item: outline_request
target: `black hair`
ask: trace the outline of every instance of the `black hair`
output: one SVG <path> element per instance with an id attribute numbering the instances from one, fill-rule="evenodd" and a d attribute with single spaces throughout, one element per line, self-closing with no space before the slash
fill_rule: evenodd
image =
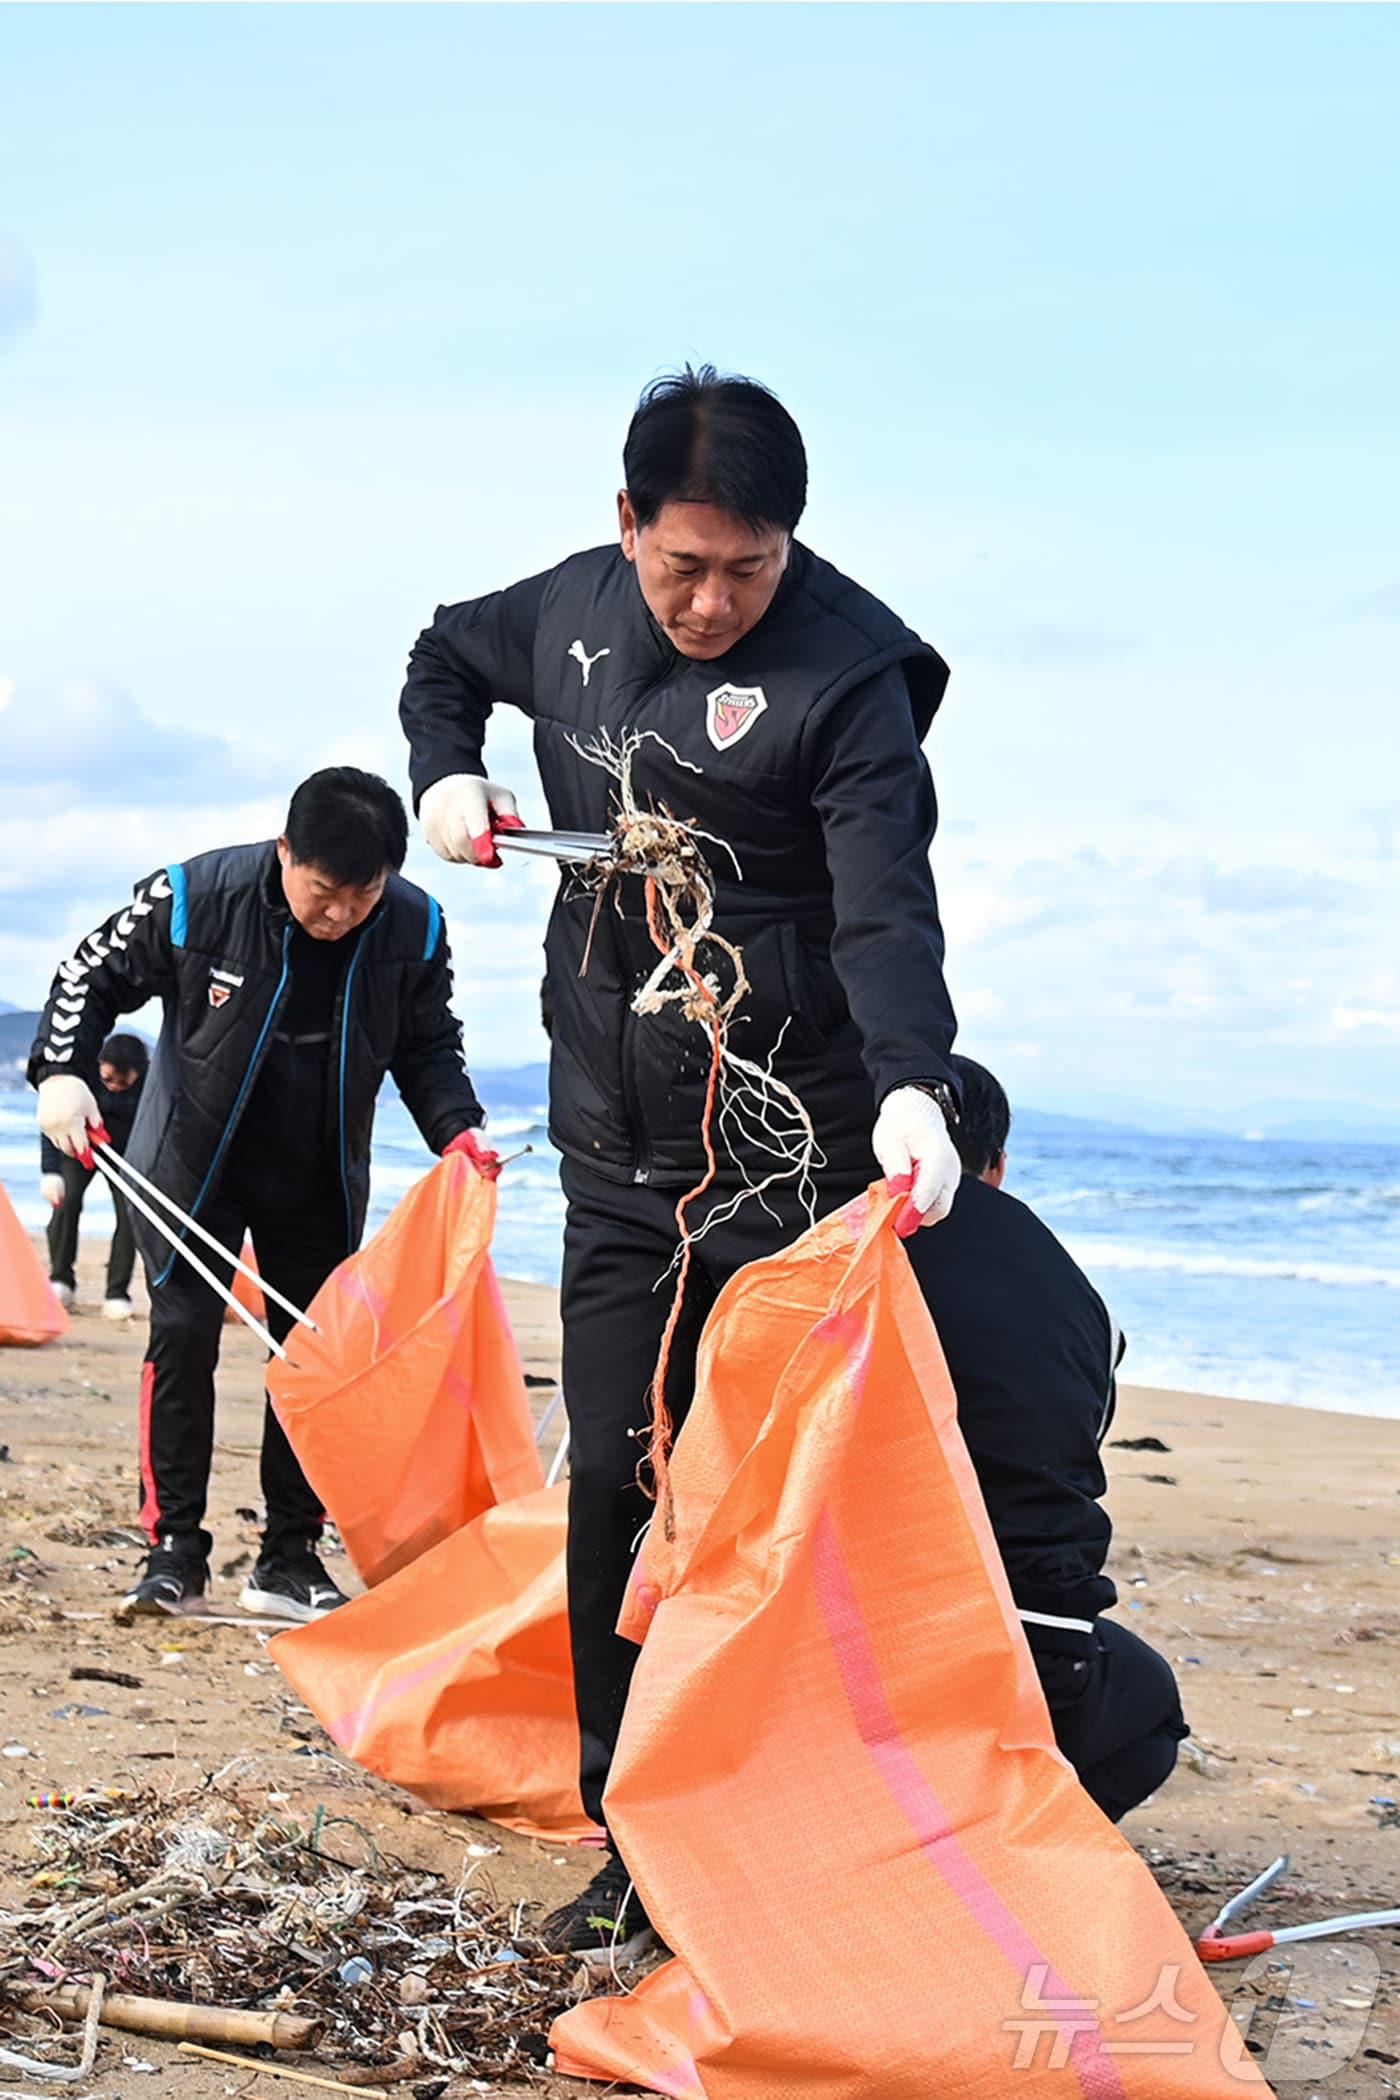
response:
<path id="1" fill-rule="evenodd" d="M 740 518 L 752 528 L 777 527 L 792 533 L 803 513 L 807 490 L 807 459 L 797 423 L 768 388 L 743 376 L 721 374 L 709 363 L 695 370 L 687 364 L 682 371 L 659 378 L 646 387 L 630 424 L 623 453 L 626 488 L 639 526 L 649 526 L 668 502 L 712 504 Z"/>
<path id="2" fill-rule="evenodd" d="M 120 1073 L 144 1075 L 149 1065 L 149 1053 L 146 1043 L 137 1035 L 126 1033 L 116 1033 L 107 1038 L 101 1046 L 99 1053 L 99 1063 L 108 1065 Z"/>
<path id="3" fill-rule="evenodd" d="M 954 1055 L 951 1061 L 960 1082 L 961 1096 L 960 1121 L 951 1133 L 965 1172 L 978 1176 L 994 1165 L 1005 1150 L 1012 1120 L 1007 1094 L 995 1076 L 981 1065 L 961 1055 Z"/>
<path id="4" fill-rule="evenodd" d="M 295 863 L 314 866 L 339 886 L 367 888 L 387 872 L 400 870 L 407 851 L 408 825 L 403 803 L 392 787 L 378 776 L 348 765 L 321 769 L 302 782 L 292 795 L 285 826 L 285 839 Z"/>

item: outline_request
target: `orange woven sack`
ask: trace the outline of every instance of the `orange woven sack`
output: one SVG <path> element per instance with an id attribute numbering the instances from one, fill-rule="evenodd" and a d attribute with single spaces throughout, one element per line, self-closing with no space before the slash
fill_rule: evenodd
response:
<path id="1" fill-rule="evenodd" d="M 955 1416 L 954 1398 L 932 1325 L 890 1221 L 897 1200 L 874 1191 L 779 1255 L 740 1271 L 718 1299 L 701 1345 L 696 1402 L 671 1460 L 672 1510 L 653 1519 L 622 1624 L 642 1645 L 607 1799 L 609 1821 L 647 1910 L 676 1956 L 626 1997 L 593 1999 L 558 2018 L 551 2036 L 560 2073 L 626 2081 L 687 2100 L 1211 2100 L 1267 2090 L 1148 1869 L 1085 1794 L 1059 1753 Z"/>
<path id="2" fill-rule="evenodd" d="M 64 1334 L 70 1322 L 4 1189 L 0 1186 L 0 1345 L 39 1345 Z"/>
<path id="3" fill-rule="evenodd" d="M 573 1840 L 597 1833 L 581 1807 L 578 1783 L 579 1749 L 567 1624 L 564 1555 L 567 1488 L 561 1484 L 492 1508 L 384 1583 L 319 1621 L 277 1637 L 270 1648 L 275 1660 L 339 1746 L 357 1762 L 441 1809 L 469 1809 L 529 1835 Z"/>
<path id="4" fill-rule="evenodd" d="M 269 1365 L 268 1384 L 276 1411 L 308 1479 L 333 1517 L 355 1567 L 367 1585 L 378 1584 L 494 1504 L 540 1489 L 544 1481 L 520 1365 L 488 1253 L 496 1212 L 496 1189 L 460 1154 L 449 1154 L 411 1188 L 370 1242 L 335 1270 L 307 1309 L 320 1332 L 297 1326 L 287 1344 L 292 1361 Z"/>

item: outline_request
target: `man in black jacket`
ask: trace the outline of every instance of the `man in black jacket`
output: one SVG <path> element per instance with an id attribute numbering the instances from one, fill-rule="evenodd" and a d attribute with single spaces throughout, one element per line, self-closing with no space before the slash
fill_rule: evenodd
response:
<path id="1" fill-rule="evenodd" d="M 76 1263 L 81 1213 L 95 1171 L 59 1149 L 47 1136 L 41 1136 L 41 1188 L 52 1209 L 47 1232 L 51 1282 L 64 1307 L 72 1307 L 77 1290 Z M 99 1052 L 96 1095 L 99 1117 L 116 1151 L 125 1154 L 139 1104 L 149 1062 L 146 1044 L 137 1036 L 123 1033 L 110 1036 Z M 112 1190 L 115 1222 L 109 1248 L 103 1315 L 115 1321 L 131 1317 L 130 1284 L 136 1255 L 131 1212 L 122 1194 Z"/>
<path id="2" fill-rule="evenodd" d="M 980 1065 L 960 1056 L 953 1060 L 960 1083 L 961 1111 L 956 1140 L 965 1173 L 946 1227 L 913 1248 L 916 1271 L 940 1338 L 957 1398 L 958 1416 L 1062 1750 L 1099 1806 L 1116 1821 L 1169 1776 L 1186 1730 L 1171 1665 L 1129 1629 L 1099 1616 L 1116 1602 L 1116 1587 L 1102 1571 L 1111 1539 L 1100 1446 L 1112 1417 L 1123 1339 L 1096 1290 L 1052 1233 L 1028 1207 L 1003 1190 L 1011 1109 L 1000 1083 Z"/>
<path id="3" fill-rule="evenodd" d="M 43 1133 L 63 1153 L 91 1163 L 90 1132 L 101 1119 L 91 1088 L 99 1046 L 114 1015 L 159 996 L 165 1011 L 156 1054 L 129 1146 L 129 1161 L 233 1251 L 249 1231 L 265 1281 L 303 1308 L 336 1265 L 358 1245 L 366 1215 L 374 1102 L 388 1071 L 431 1150 L 461 1149 L 485 1172 L 494 1162 L 472 1135 L 484 1118 L 464 1065 L 460 1026 L 450 1010 L 451 974 L 442 914 L 436 901 L 400 877 L 408 826 L 400 798 L 379 778 L 345 766 L 314 774 L 295 791 L 280 839 L 207 853 L 159 871 L 59 968 L 28 1066 Z M 141 1611 L 200 1609 L 212 1540 L 203 1525 L 213 1441 L 214 1385 L 224 1306 L 217 1296 L 144 1221 L 137 1227 L 153 1308 L 140 1400 L 141 1517 L 153 1548 L 128 1604 Z M 345 1601 L 316 1556 L 323 1515 L 269 1403 L 265 1411 L 261 1476 L 266 1515 L 262 1549 L 240 1602 L 255 1612 L 306 1621 Z M 269 1298 L 268 1328 L 280 1341 L 293 1322 Z"/>
<path id="4" fill-rule="evenodd" d="M 555 826 L 598 833 L 615 822 L 615 781 L 585 754 L 600 738 L 632 744 L 631 786 L 725 844 L 711 853 L 716 933 L 740 946 L 751 987 L 735 1025 L 735 1048 L 793 1090 L 810 1112 L 821 1152 L 816 1199 L 827 1210 L 863 1189 L 879 1170 L 912 1177 L 905 1229 L 943 1217 L 960 1175 L 946 1123 L 956 1106 L 949 1058 L 954 1031 L 929 854 L 937 813 L 922 744 L 948 680 L 943 660 L 884 605 L 793 539 L 806 499 L 806 455 L 795 422 L 765 388 L 703 369 L 649 387 L 627 433 L 619 546 L 597 548 L 506 590 L 440 610 L 413 650 L 401 707 L 417 804 L 429 842 L 445 859 L 499 866 L 492 831 L 518 822 L 514 795 L 485 777 L 483 742 L 493 703 L 509 702 L 533 718 L 537 764 Z M 568 1577 L 584 1804 L 598 1818 L 636 1651 L 614 1631 L 637 1537 L 652 1510 L 635 1477 L 670 1289 L 659 1287 L 677 1247 L 676 1199 L 701 1181 L 709 1039 L 676 1005 L 640 1014 L 632 1002 L 658 964 L 639 880 L 622 881 L 595 920 L 592 898 L 565 879 L 551 917 L 545 952 L 554 1011 L 550 1131 L 564 1158 L 563 1380 L 571 1421 Z M 690 1404 L 698 1333 L 719 1289 L 736 1268 L 791 1241 L 809 1220 L 794 1180 L 732 1208 L 735 1195 L 774 1168 L 752 1132 L 726 1121 L 716 1179 L 688 1216 L 699 1238 L 665 1394 L 677 1424 Z M 611 1857 L 592 1887 L 545 1927 L 553 1944 L 590 1954 L 645 1927 L 623 1864 Z"/>

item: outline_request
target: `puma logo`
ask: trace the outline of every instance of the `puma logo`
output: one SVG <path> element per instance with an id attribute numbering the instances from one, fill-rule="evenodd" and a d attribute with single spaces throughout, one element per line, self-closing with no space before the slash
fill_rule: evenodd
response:
<path id="1" fill-rule="evenodd" d="M 586 652 L 583 641 L 579 637 L 570 646 L 567 653 L 569 658 L 577 662 L 581 670 L 583 687 L 587 687 L 592 667 L 600 660 L 611 653 L 610 649 L 605 647 L 591 656 Z"/>

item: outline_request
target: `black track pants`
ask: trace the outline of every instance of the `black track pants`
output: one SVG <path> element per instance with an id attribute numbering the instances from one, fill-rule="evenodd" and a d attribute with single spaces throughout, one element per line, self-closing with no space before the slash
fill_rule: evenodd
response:
<path id="1" fill-rule="evenodd" d="M 563 1387 L 570 1422 L 568 1562 L 569 1617 L 581 1745 L 581 1787 L 586 1811 L 602 1822 L 602 1797 L 638 1650 L 615 1632 L 635 1549 L 656 1505 L 636 1483 L 648 1419 L 647 1399 L 675 1286 L 668 1272 L 679 1238 L 675 1220 L 676 1191 L 617 1185 L 566 1158 L 561 1174 L 567 1202 L 562 1285 Z M 678 1431 L 693 1397 L 696 1352 L 701 1330 L 723 1284 L 742 1265 L 774 1253 L 800 1236 L 809 1222 L 789 1187 L 769 1193 L 769 1210 L 753 1198 L 697 1241 L 684 1309 L 671 1352 L 666 1399 Z M 822 1187 L 817 1210 L 823 1215 L 859 1193 L 866 1183 Z M 694 1230 L 708 1213 L 702 1202 L 687 1215 Z"/>
<path id="2" fill-rule="evenodd" d="M 51 1215 L 47 1229 L 51 1280 L 76 1288 L 75 1266 L 79 1239 L 80 1218 L 85 1197 L 96 1170 L 86 1169 L 77 1160 L 65 1155 L 60 1168 L 65 1190 L 64 1202 Z M 106 1285 L 107 1298 L 123 1298 L 128 1295 L 134 1266 L 135 1250 L 130 1209 L 122 1195 L 113 1188 L 112 1193 L 116 1221 L 109 1248 Z"/>
<path id="3" fill-rule="evenodd" d="M 1076 1665 L 1063 1656 L 1036 1656 L 1059 1748 L 1075 1768 L 1086 1791 L 1110 1819 L 1116 1822 L 1164 1783 L 1176 1764 L 1179 1743 L 1189 1732 L 1182 1713 L 1177 1684 L 1169 1662 L 1129 1629 L 1102 1618 L 1095 1625 L 1095 1652 L 1088 1664 Z"/>
<path id="4" fill-rule="evenodd" d="M 163 1282 L 154 1283 L 159 1266 L 150 1273 L 150 1337 L 142 1377 L 140 1414 L 141 1524 L 152 1541 L 165 1534 L 200 1535 L 206 1554 L 211 1541 L 203 1526 L 214 1438 L 215 1374 L 224 1322 L 224 1302 L 177 1256 Z M 261 1275 L 302 1309 L 348 1251 L 344 1197 L 337 1187 L 313 1205 L 261 1217 L 221 1197 L 201 1210 L 200 1221 L 230 1250 L 241 1250 L 245 1229 L 251 1234 Z M 266 1545 L 318 1539 L 324 1514 L 270 1406 L 265 1403 L 261 1458 Z M 269 1299 L 266 1325 L 277 1340 L 283 1339 L 294 1322 Z M 222 1281 L 230 1281 L 231 1271 L 198 1241 L 194 1249 Z"/>

